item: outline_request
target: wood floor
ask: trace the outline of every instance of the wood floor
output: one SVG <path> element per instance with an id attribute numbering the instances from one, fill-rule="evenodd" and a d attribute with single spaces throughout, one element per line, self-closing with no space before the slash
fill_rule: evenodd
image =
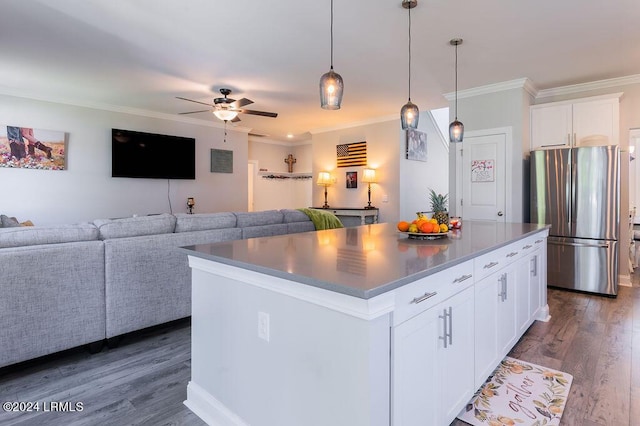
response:
<path id="1" fill-rule="evenodd" d="M 0 425 L 68 426 L 91 425 L 168 425 L 203 426 L 203 422 L 183 405 L 190 373 L 190 326 L 188 320 L 125 337 L 119 347 L 91 355 L 81 348 L 75 349 L 20 365 L 0 369 L 0 401 L 34 401 L 83 402 L 83 412 L 52 412 L 8 413 L 0 410 Z M 617 300 L 551 289 L 548 297 L 552 318 L 548 323 L 535 322 L 509 355 L 516 358 L 567 372 L 575 376 L 561 424 L 573 426 L 611 426 L 640 425 L 640 280 L 634 276 L 634 288 L 621 288 Z M 453 425 L 465 424 L 456 420 Z"/>

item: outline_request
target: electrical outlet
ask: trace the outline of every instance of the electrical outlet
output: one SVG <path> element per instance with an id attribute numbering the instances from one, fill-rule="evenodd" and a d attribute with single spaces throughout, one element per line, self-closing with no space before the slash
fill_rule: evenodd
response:
<path id="1" fill-rule="evenodd" d="M 270 338 L 270 314 L 262 312 L 258 312 L 258 337 L 268 342 L 269 342 Z"/>

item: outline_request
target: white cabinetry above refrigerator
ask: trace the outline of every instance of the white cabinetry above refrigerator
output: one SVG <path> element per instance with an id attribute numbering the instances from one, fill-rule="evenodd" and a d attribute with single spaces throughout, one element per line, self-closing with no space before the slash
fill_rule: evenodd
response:
<path id="1" fill-rule="evenodd" d="M 623 93 L 616 93 L 607 95 L 534 105 L 530 107 L 531 119 L 531 149 L 571 147 L 598 145 L 617 145 L 619 141 L 619 99 Z"/>

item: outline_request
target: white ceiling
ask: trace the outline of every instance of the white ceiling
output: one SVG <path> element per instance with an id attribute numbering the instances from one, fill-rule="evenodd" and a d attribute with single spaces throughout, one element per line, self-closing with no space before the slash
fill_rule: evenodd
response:
<path id="1" fill-rule="evenodd" d="M 320 76 L 330 68 L 330 0 L 255 0 L 0 0 L 0 87 L 0 92 L 43 98 L 131 108 L 171 114 L 202 109 L 198 105 L 174 98 L 180 96 L 210 103 L 222 86 L 233 89 L 232 98 L 246 97 L 256 102 L 246 108 L 280 113 L 277 119 L 242 115 L 240 125 L 275 140 L 286 140 L 286 133 L 295 135 L 294 140 L 308 137 L 308 131 L 396 115 L 407 100 L 408 46 L 408 13 L 399 0 L 334 0 L 334 68 L 345 80 L 343 107 L 335 112 L 320 109 L 318 84 Z M 460 37 L 465 41 L 459 48 L 459 90 L 528 77 L 538 89 L 542 89 L 636 74 L 640 72 L 640 0 L 418 0 L 418 7 L 412 10 L 412 100 L 422 111 L 448 105 L 442 94 L 454 91 L 454 48 L 448 44 L 451 38 Z M 214 123 L 216 119 L 208 112 L 188 116 Z"/>

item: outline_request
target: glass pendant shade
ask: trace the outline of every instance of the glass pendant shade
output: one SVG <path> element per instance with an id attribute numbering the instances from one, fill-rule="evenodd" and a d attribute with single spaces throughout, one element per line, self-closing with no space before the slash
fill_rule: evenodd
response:
<path id="1" fill-rule="evenodd" d="M 321 108 L 329 110 L 335 110 L 340 109 L 343 95 L 344 84 L 341 76 L 333 71 L 333 67 L 331 67 L 330 71 L 322 75 L 319 86 L 320 92 Z"/>
<path id="2" fill-rule="evenodd" d="M 417 129 L 418 125 L 419 115 L 419 110 L 418 106 L 414 104 L 410 100 L 401 108 L 401 126 L 403 130 L 412 129 Z"/>
<path id="3" fill-rule="evenodd" d="M 455 143 L 462 142 L 464 133 L 464 125 L 456 119 L 449 125 L 449 132 L 450 142 Z"/>

